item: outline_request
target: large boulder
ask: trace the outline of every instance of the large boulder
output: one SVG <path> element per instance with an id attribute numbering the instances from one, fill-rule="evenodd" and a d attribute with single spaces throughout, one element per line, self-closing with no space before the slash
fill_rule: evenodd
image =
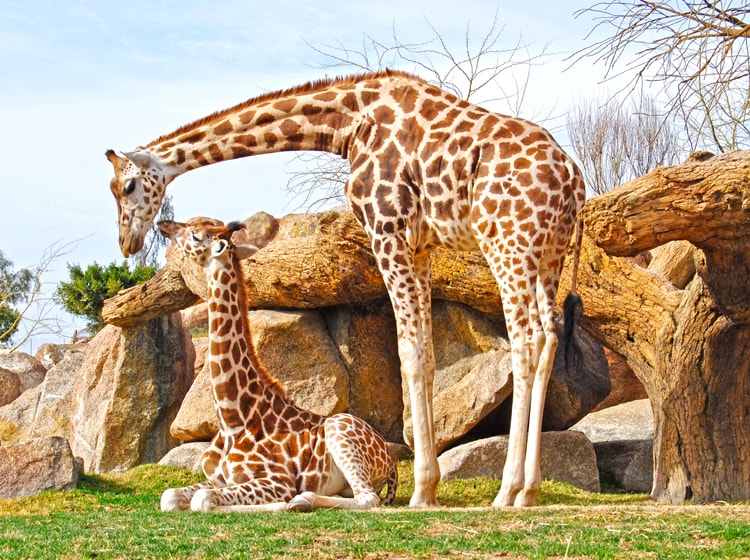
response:
<path id="1" fill-rule="evenodd" d="M 0 499 L 27 497 L 46 490 L 68 490 L 76 487 L 78 480 L 78 469 L 67 440 L 60 437 L 51 437 L 31 440 L 22 444 L 0 446 Z"/>
<path id="2" fill-rule="evenodd" d="M 571 428 L 585 433 L 593 443 L 620 440 L 633 440 L 652 439 L 654 435 L 654 420 L 651 405 L 649 399 L 640 399 L 615 406 L 599 411 L 593 412 L 578 422 Z"/>
<path id="3" fill-rule="evenodd" d="M 45 343 L 40 345 L 34 355 L 34 358 L 43 365 L 46 370 L 48 370 L 64 359 L 66 354 L 77 347 L 81 347 L 83 343 L 78 345 L 74 344 L 67 344 Z"/>
<path id="4" fill-rule="evenodd" d="M 46 374 L 47 368 L 33 356 L 23 352 L 17 351 L 7 354 L 0 354 L 0 368 L 11 371 L 17 375 L 20 383 L 20 389 L 21 393 L 40 384 L 43 380 Z"/>
<path id="5" fill-rule="evenodd" d="M 210 444 L 208 441 L 198 441 L 194 442 L 188 442 L 173 448 L 161 459 L 158 464 L 164 466 L 170 466 L 186 468 L 196 472 L 202 472 L 202 460 L 203 454 Z"/>
<path id="6" fill-rule="evenodd" d="M 71 406 L 73 389 L 79 370 L 85 359 L 85 345 L 76 345 L 66 349 L 63 358 L 49 369 L 42 383 L 24 392 L 13 402 L 0 408 L 0 442 L 4 445 L 26 441 L 33 438 L 58 436 L 68 438 L 71 434 L 72 410 Z"/>
<path id="7" fill-rule="evenodd" d="M 183 442 L 191 442 L 210 441 L 219 429 L 219 422 L 213 399 L 210 374 L 206 363 L 200 372 L 195 378 L 182 403 L 170 429 L 171 436 Z"/>
<path id="8" fill-rule="evenodd" d="M 82 367 L 73 392 L 73 420 L 71 446 L 75 455 L 83 459 L 85 470 L 99 472 L 122 470 L 144 462 L 156 462 L 177 442 L 169 435 L 169 428 L 194 377 L 193 363 L 195 354 L 190 336 L 182 326 L 179 313 L 139 325 L 122 329 L 108 325 L 90 341 L 86 359 Z"/>
<path id="9" fill-rule="evenodd" d="M 542 432 L 540 465 L 542 478 L 565 482 L 587 491 L 600 492 L 599 475 L 594 447 L 584 434 L 572 431 Z M 508 448 L 508 436 L 497 436 L 475 441 L 455 447 L 441 454 L 438 458 L 443 481 L 458 478 L 474 478 L 479 477 L 501 479 Z"/>
<path id="10" fill-rule="evenodd" d="M 349 380 L 346 368 L 328 332 L 328 328 L 321 312 L 317 310 L 298 310 L 280 311 L 263 309 L 249 311 L 249 317 L 252 340 L 260 360 L 270 374 L 281 382 L 292 401 L 299 406 L 320 414 L 329 415 L 347 410 L 349 406 Z"/>
<path id="11" fill-rule="evenodd" d="M 194 335 L 205 336 L 205 332 L 207 331 L 208 319 L 208 311 L 207 304 L 202 301 L 180 312 L 183 325 L 190 333 Z"/>
<path id="12" fill-rule="evenodd" d="M 594 444 L 599 469 L 605 479 L 627 491 L 636 492 L 650 492 L 653 484 L 654 462 L 653 450 L 654 422 L 651 404 L 647 398 L 628 402 L 589 414 L 575 425 L 572 429 L 581 430 Z"/>
<path id="13" fill-rule="evenodd" d="M 346 368 L 336 347 L 328 334 L 328 328 L 320 311 L 287 311 L 257 310 L 248 314 L 253 341 L 259 358 L 270 374 L 282 383 L 290 399 L 299 406 L 318 413 L 329 415 L 346 410 L 349 403 L 349 380 Z M 219 429 L 218 417 L 214 405 L 209 371 L 204 367 L 195 379 L 171 427 L 172 436 L 185 442 L 210 440 Z"/>
<path id="14" fill-rule="evenodd" d="M 599 442 L 594 444 L 598 467 L 603 479 L 629 492 L 649 493 L 652 489 L 653 483 L 653 439 L 643 439 L 641 440 L 622 440 Z"/>
<path id="15" fill-rule="evenodd" d="M 337 306 L 324 313 L 329 332 L 348 371 L 349 383 L 349 412 L 364 419 L 390 442 L 403 442 L 403 407 L 400 368 L 397 345 L 395 319 L 388 299 L 357 306 Z"/>

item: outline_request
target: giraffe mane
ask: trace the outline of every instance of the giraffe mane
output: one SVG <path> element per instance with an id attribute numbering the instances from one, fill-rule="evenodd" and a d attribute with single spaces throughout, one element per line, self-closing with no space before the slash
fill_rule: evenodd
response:
<path id="1" fill-rule="evenodd" d="M 163 135 L 146 145 L 145 149 L 162 143 L 203 126 L 223 120 L 227 115 L 243 110 L 260 103 L 272 101 L 286 97 L 304 94 L 324 90 L 331 87 L 355 83 L 370 79 L 379 79 L 385 77 L 401 77 L 413 80 L 422 81 L 422 79 L 405 71 L 387 69 L 375 72 L 367 72 L 329 78 L 323 78 L 281 90 L 265 93 L 247 100 L 231 107 L 218 111 L 182 126 L 170 133 Z"/>
<path id="2" fill-rule="evenodd" d="M 246 308 L 240 314 L 240 318 L 245 336 L 249 357 L 256 372 L 260 376 L 264 376 L 269 384 L 277 389 L 283 397 L 287 397 L 285 388 L 277 379 L 268 372 L 258 357 L 255 346 L 252 341 L 249 321 Z M 232 243 L 232 265 L 237 272 L 238 276 L 238 302 L 243 303 L 247 306 L 247 295 L 243 270 L 239 259 L 234 251 L 234 246 Z"/>

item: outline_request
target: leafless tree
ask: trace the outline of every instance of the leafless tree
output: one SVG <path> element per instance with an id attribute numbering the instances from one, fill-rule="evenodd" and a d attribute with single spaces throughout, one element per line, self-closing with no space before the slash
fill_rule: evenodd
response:
<path id="1" fill-rule="evenodd" d="M 520 37 L 505 48 L 503 38 L 505 27 L 499 24 L 498 12 L 477 40 L 470 23 L 466 24 L 463 46 L 455 48 L 429 20 L 425 20 L 432 36 L 424 42 L 406 43 L 401 40 L 394 26 L 389 42 L 383 42 L 367 35 L 363 35 L 362 44 L 353 49 L 340 43 L 318 47 L 309 45 L 326 60 L 319 67 L 340 72 L 363 72 L 397 68 L 416 73 L 438 86 L 463 99 L 487 106 L 494 106 L 495 110 L 517 114 L 521 112 L 531 69 L 544 63 L 550 55 L 548 44 L 533 53 Z M 314 152 L 301 152 L 294 157 L 285 190 L 303 201 L 299 206 L 310 211 L 333 202 L 343 203 L 343 186 L 349 174 L 349 163 L 333 154 Z"/>
<path id="2" fill-rule="evenodd" d="M 65 334 L 67 324 L 62 312 L 53 297 L 54 283 L 45 281 L 53 265 L 63 257 L 74 250 L 79 240 L 69 242 L 57 241 L 45 249 L 41 258 L 37 264 L 27 268 L 30 274 L 30 281 L 26 290 L 21 294 L 9 294 L 5 292 L 0 292 L 0 303 L 13 300 L 23 302 L 22 308 L 16 309 L 17 315 L 16 321 L 4 332 L 0 332 L 0 336 L 10 333 L 17 328 L 13 342 L 6 343 L 9 352 L 13 352 L 22 346 L 33 337 L 48 335 L 58 338 L 67 338 Z"/>
<path id="3" fill-rule="evenodd" d="M 748 124 L 750 113 L 750 7 L 745 0 L 609 0 L 576 12 L 576 16 L 591 14 L 595 22 L 592 34 L 604 31 L 605 36 L 577 53 L 577 60 L 592 58 L 607 65 L 607 76 L 633 76 L 629 83 L 635 89 L 642 83 L 656 87 L 660 95 L 670 99 L 665 115 L 665 119 L 679 119 L 683 124 L 693 150 L 704 149 L 716 151 L 745 147 L 750 143 L 750 128 Z"/>
<path id="4" fill-rule="evenodd" d="M 566 117 L 567 130 L 574 152 L 580 161 L 589 196 L 599 195 L 624 182 L 646 174 L 658 166 L 669 165 L 684 159 L 684 143 L 676 129 L 663 119 L 654 100 L 647 96 L 640 96 L 627 107 L 613 97 L 604 101 L 593 99 L 582 101 L 570 110 Z"/>

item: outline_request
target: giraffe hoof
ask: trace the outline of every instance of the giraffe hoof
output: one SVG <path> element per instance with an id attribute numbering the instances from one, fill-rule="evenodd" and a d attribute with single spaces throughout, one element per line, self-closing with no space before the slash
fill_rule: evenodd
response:
<path id="1" fill-rule="evenodd" d="M 522 490 L 516 497 L 514 503 L 514 507 L 532 507 L 535 505 L 535 501 L 537 493 L 537 491 L 533 490 Z"/>
<path id="2" fill-rule="evenodd" d="M 189 509 L 190 505 L 187 501 L 177 489 L 167 489 L 162 493 L 160 501 L 160 508 L 162 512 L 169 512 Z"/>
<path id="3" fill-rule="evenodd" d="M 287 509 L 290 511 L 304 511 L 302 512 L 312 511 L 314 508 L 313 501 L 311 497 L 308 492 L 296 495 L 289 503 Z"/>
<path id="4" fill-rule="evenodd" d="M 202 512 L 208 512 L 214 509 L 214 505 L 209 491 L 205 489 L 201 489 L 196 491 L 191 501 L 190 505 L 191 511 Z"/>

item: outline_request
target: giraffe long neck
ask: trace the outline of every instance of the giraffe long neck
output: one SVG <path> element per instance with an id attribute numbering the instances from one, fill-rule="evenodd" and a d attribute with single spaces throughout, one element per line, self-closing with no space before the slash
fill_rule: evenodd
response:
<path id="1" fill-rule="evenodd" d="M 209 353 L 208 358 L 213 392 L 222 430 L 224 433 L 250 428 L 255 420 L 272 412 L 274 401 L 286 401 L 286 395 L 280 384 L 267 373 L 258 358 L 251 340 L 247 312 L 246 298 L 240 265 L 236 257 L 232 256 L 228 263 L 212 262 L 207 271 L 208 286 L 209 334 Z"/>
<path id="2" fill-rule="evenodd" d="M 385 73 L 366 80 L 344 80 L 310 84 L 289 90 L 261 96 L 194 122 L 156 140 L 141 149 L 156 155 L 164 165 L 170 168 L 174 177 L 192 169 L 223 161 L 265 153 L 300 150 L 326 151 L 347 157 L 349 144 L 361 123 L 365 109 L 386 94 L 385 87 L 394 87 L 391 73 Z"/>

